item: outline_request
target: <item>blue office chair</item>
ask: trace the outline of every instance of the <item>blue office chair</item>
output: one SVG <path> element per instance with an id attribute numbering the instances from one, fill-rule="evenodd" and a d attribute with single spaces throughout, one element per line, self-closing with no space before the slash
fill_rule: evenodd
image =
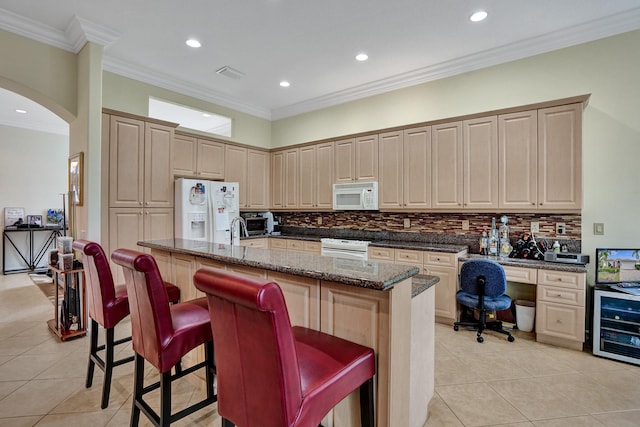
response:
<path id="1" fill-rule="evenodd" d="M 514 338 L 510 332 L 502 328 L 502 322 L 498 320 L 486 323 L 486 315 L 488 311 L 496 311 L 509 309 L 513 300 L 505 294 L 507 284 L 506 275 L 502 266 L 495 261 L 484 259 L 474 259 L 465 262 L 462 266 L 460 276 L 461 290 L 457 291 L 456 299 L 462 305 L 472 310 L 477 308 L 480 318 L 476 321 L 462 321 L 454 323 L 454 330 L 458 331 L 460 326 L 465 326 L 477 328 L 477 341 L 481 343 L 485 340 L 481 335 L 486 328 L 507 335 L 509 342 L 513 342 Z"/>

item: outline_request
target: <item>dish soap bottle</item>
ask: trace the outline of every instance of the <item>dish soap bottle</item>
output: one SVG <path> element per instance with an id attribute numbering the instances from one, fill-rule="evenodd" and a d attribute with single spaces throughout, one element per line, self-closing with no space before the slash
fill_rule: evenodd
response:
<path id="1" fill-rule="evenodd" d="M 560 245 L 558 241 L 555 241 L 552 247 L 554 253 L 559 253 L 560 251 Z"/>

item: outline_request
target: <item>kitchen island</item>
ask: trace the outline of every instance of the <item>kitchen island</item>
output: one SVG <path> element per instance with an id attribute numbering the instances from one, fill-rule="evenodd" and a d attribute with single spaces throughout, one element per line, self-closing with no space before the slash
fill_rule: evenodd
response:
<path id="1" fill-rule="evenodd" d="M 235 246 L 179 239 L 138 242 L 139 245 L 150 249 L 159 266 L 164 277 L 181 288 L 183 300 L 200 296 L 193 285 L 192 278 L 196 270 L 203 267 L 214 267 L 265 278 L 277 282 L 283 290 L 292 324 L 304 326 L 344 338 L 373 348 L 377 358 L 376 389 L 376 417 L 378 426 L 422 426 L 428 417 L 428 406 L 434 392 L 434 285 L 438 281 L 437 277 L 421 276 L 414 282 L 413 277 L 420 271 L 416 267 L 380 262 L 325 257 L 313 254 Z M 357 390 L 340 403 L 324 420 L 323 425 L 342 427 L 360 426 Z"/>

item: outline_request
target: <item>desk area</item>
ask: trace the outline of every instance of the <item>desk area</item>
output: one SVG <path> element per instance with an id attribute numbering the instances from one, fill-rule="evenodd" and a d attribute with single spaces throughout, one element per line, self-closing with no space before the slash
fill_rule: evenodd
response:
<path id="1" fill-rule="evenodd" d="M 56 238 L 62 235 L 62 227 L 43 227 L 19 228 L 15 226 L 7 227 L 3 230 L 3 259 L 2 268 L 5 275 L 9 274 L 27 272 L 39 272 L 48 270 L 46 254 L 49 250 L 54 248 L 56 243 Z"/>
<path id="2" fill-rule="evenodd" d="M 536 319 L 535 323 L 536 341 L 581 351 L 585 340 L 586 272 L 586 266 L 577 264 L 564 264 L 530 260 L 492 257 L 480 255 L 467 255 L 459 259 L 459 267 L 467 260 L 475 258 L 485 258 L 494 260 L 501 264 L 505 271 L 508 282 L 522 283 L 535 286 Z"/>

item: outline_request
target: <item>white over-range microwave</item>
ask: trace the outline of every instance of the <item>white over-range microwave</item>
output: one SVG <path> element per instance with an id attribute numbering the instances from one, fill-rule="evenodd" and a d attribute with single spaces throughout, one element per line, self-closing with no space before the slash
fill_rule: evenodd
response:
<path id="1" fill-rule="evenodd" d="M 333 184 L 333 210 L 378 210 L 378 182 L 357 182 L 355 183 L 347 183 Z"/>

